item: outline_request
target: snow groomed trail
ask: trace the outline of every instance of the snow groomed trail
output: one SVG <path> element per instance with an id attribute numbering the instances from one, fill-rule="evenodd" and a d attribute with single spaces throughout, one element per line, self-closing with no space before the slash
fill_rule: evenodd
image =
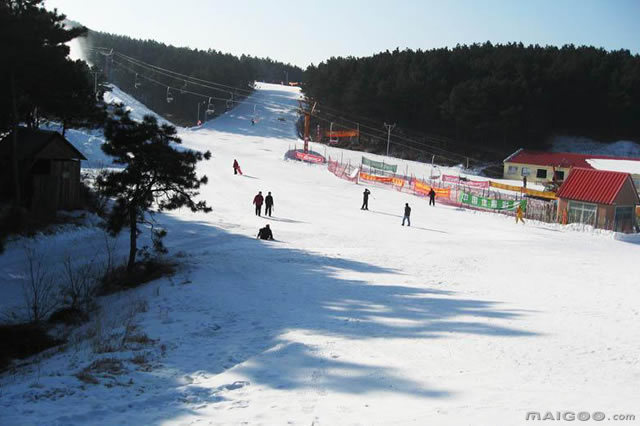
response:
<path id="1" fill-rule="evenodd" d="M 20 374 L 1 377 L 0 424 L 140 424 L 461 425 L 524 425 L 527 411 L 601 411 L 609 415 L 637 412 L 640 399 L 640 333 L 640 290 L 636 270 L 640 244 L 616 241 L 607 233 L 584 233 L 540 223 L 515 224 L 513 218 L 441 206 L 428 207 L 428 201 L 397 192 L 373 188 L 368 211 L 360 211 L 364 186 L 337 179 L 323 167 L 283 160 L 284 152 L 297 142 L 294 109 L 281 108 L 271 102 L 297 104 L 299 89 L 263 84 L 246 102 L 257 102 L 258 123 L 252 126 L 253 104 L 243 104 L 197 129 L 180 130 L 185 147 L 212 151 L 212 159 L 199 167 L 210 179 L 200 195 L 214 208 L 210 215 L 179 211 L 158 218 L 168 230 L 167 247 L 184 262 L 179 274 L 125 294 L 113 296 L 103 302 L 110 313 L 102 322 L 116 326 L 132 300 L 146 300 L 149 310 L 136 314 L 138 328 L 157 342 L 147 352 L 152 368 L 144 372 L 128 361 L 135 353 L 94 354 L 86 343 L 56 354 Z M 72 375 L 98 358 L 115 357 L 127 361 L 123 372 L 98 384 L 84 384 Z M 258 191 L 274 193 L 274 218 L 255 217 L 251 202 Z M 259 228 L 269 222 L 277 242 L 255 240 Z M 15 274 L 16 262 L 9 249 L 6 262 L 0 257 L 3 275 Z M 412 206 L 411 227 L 401 227 L 404 202 Z M 232 160 L 237 159 L 245 175 L 233 175 Z"/>

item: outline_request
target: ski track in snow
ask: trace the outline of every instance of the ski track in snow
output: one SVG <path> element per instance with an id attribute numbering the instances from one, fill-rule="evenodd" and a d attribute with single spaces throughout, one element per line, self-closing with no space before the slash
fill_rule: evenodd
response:
<path id="1" fill-rule="evenodd" d="M 462 210 L 445 206 L 428 207 L 426 200 L 373 187 L 369 212 L 359 210 L 363 187 L 337 179 L 323 167 L 283 160 L 285 150 L 296 144 L 295 112 L 274 106 L 258 108 L 259 123 L 252 127 L 253 105 L 241 105 L 199 128 L 178 130 L 186 148 L 212 151 L 212 159 L 198 166 L 210 179 L 200 195 L 214 207 L 211 214 L 194 214 L 185 210 L 158 216 L 158 221 L 168 229 L 167 246 L 182 262 L 177 274 L 129 292 L 103 298 L 100 325 L 105 332 L 119 330 L 134 302 L 147 301 L 148 310 L 136 313 L 136 326 L 156 342 L 140 349 L 95 355 L 86 340 L 74 341 L 65 347 L 0 378 L 0 425 L 125 424 L 278 424 L 329 425 L 438 424 L 509 425 L 524 424 L 527 411 L 603 411 L 609 414 L 634 412 L 640 399 L 640 368 L 639 347 L 640 293 L 634 268 L 640 253 L 640 240 L 617 241 L 608 232 L 578 232 L 573 228 L 530 222 L 517 226 L 511 217 Z M 84 260 L 89 254 L 101 256 L 101 233 L 89 227 L 28 242 L 45 253 L 48 265 L 57 266 L 66 254 Z M 20 273 L 24 263 L 21 241 L 12 243 L 0 258 L 4 299 L 1 308 L 20 312 Z M 73 376 L 96 360 L 116 357 L 124 362 L 124 372 L 100 376 L 98 384 L 85 384 Z M 297 104 L 298 89 L 262 83 L 250 99 Z M 275 217 L 256 218 L 251 202 L 257 190 L 274 192 Z M 277 242 L 257 241 L 254 236 L 263 224 L 270 223 Z M 412 227 L 399 226 L 405 201 L 412 205 Z M 430 172 L 429 166 L 397 160 L 417 175 Z M 141 352 L 150 359 L 148 372 L 129 360 Z M 232 159 L 237 158 L 246 176 L 233 176 Z M 332 150 L 355 161 L 362 153 Z M 127 248 L 124 234 L 116 250 L 122 256 Z M 143 116 L 141 104 L 131 108 Z"/>

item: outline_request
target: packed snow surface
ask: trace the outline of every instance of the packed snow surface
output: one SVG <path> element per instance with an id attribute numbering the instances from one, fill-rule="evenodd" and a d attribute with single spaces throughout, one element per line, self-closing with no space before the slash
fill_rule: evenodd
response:
<path id="1" fill-rule="evenodd" d="M 640 290 L 637 273 L 640 242 L 632 237 L 620 242 L 609 233 L 532 222 L 516 225 L 511 217 L 442 206 L 429 207 L 426 201 L 396 191 L 372 188 L 368 212 L 360 209 L 364 187 L 338 179 L 323 167 L 283 160 L 285 151 L 297 143 L 294 126 L 299 89 L 263 84 L 242 105 L 197 129 L 179 129 L 186 148 L 212 151 L 212 159 L 198 168 L 210 178 L 200 195 L 214 208 L 211 214 L 194 214 L 186 210 L 156 216 L 168 230 L 167 246 L 182 265 L 174 277 L 101 299 L 102 313 L 86 327 L 105 339 L 135 315 L 136 332 L 154 339 L 138 348 L 101 353 L 95 349 L 96 334 L 80 335 L 66 346 L 1 377 L 0 424 L 15 425 L 121 424 L 408 425 L 524 425 L 527 411 L 603 411 L 606 415 L 635 414 L 639 420 L 640 382 Z M 39 237 L 30 243 L 43 252 L 52 268 L 68 254 L 79 260 L 101 255 L 101 233 L 91 227 L 73 232 Z M 18 291 L 23 271 L 22 242 L 12 242 L 0 259 L 3 292 L 14 295 L 2 307 L 20 316 Z M 256 217 L 251 201 L 258 191 L 274 193 L 275 210 L 272 218 Z M 277 242 L 256 241 L 257 230 L 269 222 Z M 412 206 L 411 227 L 401 226 L 404 203 Z M 127 248 L 125 236 L 119 238 L 116 252 L 122 256 Z M 245 175 L 233 175 L 232 160 L 237 159 Z M 257 104 L 258 123 L 252 126 L 253 102 Z M 86 379 L 85 370 L 97 380 Z"/>

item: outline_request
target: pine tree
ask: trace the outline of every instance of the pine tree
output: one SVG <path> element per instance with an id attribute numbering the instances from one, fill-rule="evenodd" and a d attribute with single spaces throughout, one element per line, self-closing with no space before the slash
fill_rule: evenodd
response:
<path id="1" fill-rule="evenodd" d="M 159 126 L 155 117 L 148 115 L 139 123 L 132 120 L 127 112 L 121 107 L 116 110 L 114 117 L 108 119 L 105 129 L 106 143 L 101 147 L 105 153 L 116 158 L 115 162 L 125 166 L 123 170 L 108 172 L 98 178 L 97 183 L 100 190 L 106 196 L 115 198 L 115 204 L 108 219 L 108 229 L 113 234 L 119 233 L 125 225 L 130 227 L 130 247 L 127 271 L 131 272 L 135 265 L 137 251 L 138 224 L 147 223 L 146 216 L 153 211 L 173 210 L 186 206 L 192 211 L 210 212 L 211 208 L 203 201 L 194 202 L 199 186 L 207 183 L 206 175 L 198 178 L 196 174 L 196 163 L 202 160 L 208 160 L 211 155 L 208 151 L 204 153 L 181 149 L 176 149 L 175 144 L 180 144 L 181 140 L 176 135 L 175 127 L 164 124 Z M 163 237 L 163 232 L 155 234 L 156 237 Z"/>
<path id="2" fill-rule="evenodd" d="M 18 163 L 15 153 L 17 152 L 17 128 L 19 123 L 35 116 L 35 110 L 43 104 L 51 85 L 56 86 L 56 82 L 46 78 L 58 68 L 66 63 L 69 50 L 65 43 L 85 33 L 87 28 L 81 27 L 66 29 L 63 23 L 65 16 L 45 9 L 42 0 L 0 0 L 0 53 L 2 57 L 0 64 L 0 112 L 7 113 L 6 118 L 0 120 L 1 130 L 13 130 L 12 151 L 12 161 L 15 201 L 18 206 L 21 202 Z M 41 83 L 49 80 L 48 86 Z"/>

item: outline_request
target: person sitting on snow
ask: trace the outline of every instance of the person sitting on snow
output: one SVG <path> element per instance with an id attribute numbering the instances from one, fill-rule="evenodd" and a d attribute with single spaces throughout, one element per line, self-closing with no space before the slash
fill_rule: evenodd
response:
<path id="1" fill-rule="evenodd" d="M 266 223 L 265 227 L 260 229 L 257 236 L 258 239 L 267 240 L 274 240 L 272 232 L 268 223 L 267 225 Z"/>

